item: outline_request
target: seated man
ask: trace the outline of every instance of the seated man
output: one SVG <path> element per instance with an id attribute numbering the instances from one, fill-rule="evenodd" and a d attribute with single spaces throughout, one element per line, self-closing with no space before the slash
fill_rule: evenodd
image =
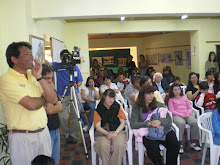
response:
<path id="1" fill-rule="evenodd" d="M 199 90 L 201 93 L 201 94 L 197 96 L 195 103 L 195 105 L 199 107 L 203 107 L 206 113 L 207 112 L 212 112 L 214 110 L 216 102 L 216 95 L 212 93 L 208 93 L 209 86 L 207 81 L 203 81 L 199 83 Z"/>
<path id="2" fill-rule="evenodd" d="M 118 71 L 117 78 L 117 79 L 112 82 L 115 83 L 117 86 L 119 91 L 123 94 L 126 87 L 126 85 L 123 81 L 123 73 L 119 72 Z"/>
<path id="3" fill-rule="evenodd" d="M 118 86 L 117 88 L 116 84 L 112 83 L 110 77 L 107 75 L 106 74 L 103 78 L 104 84 L 100 86 L 100 94 L 102 95 L 106 89 L 112 89 L 117 93 L 119 93 Z"/>
<path id="4" fill-rule="evenodd" d="M 135 99 L 135 95 L 138 91 L 139 93 L 140 85 L 141 84 L 139 84 L 142 77 L 141 75 L 135 74 L 137 75 L 133 75 L 131 79 L 131 83 L 126 87 L 124 94 L 126 98 L 133 107 L 134 105 Z"/>

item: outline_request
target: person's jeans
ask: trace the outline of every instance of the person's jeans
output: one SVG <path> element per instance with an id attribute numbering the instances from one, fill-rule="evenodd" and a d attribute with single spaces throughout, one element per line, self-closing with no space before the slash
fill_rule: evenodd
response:
<path id="1" fill-rule="evenodd" d="M 57 129 L 48 131 L 50 132 L 51 140 L 51 145 L 52 153 L 51 157 L 55 160 L 55 165 L 59 165 L 60 155 L 60 137 L 59 128 Z"/>
<path id="2" fill-rule="evenodd" d="M 88 121 L 90 125 L 91 126 L 93 122 L 94 113 L 95 107 L 95 102 L 86 102 L 88 103 L 90 112 L 89 113 Z M 83 105 L 84 108 L 85 103 L 82 103 Z M 82 119 L 83 120 L 85 120 L 83 116 Z M 85 123 L 87 122 L 82 121 Z"/>

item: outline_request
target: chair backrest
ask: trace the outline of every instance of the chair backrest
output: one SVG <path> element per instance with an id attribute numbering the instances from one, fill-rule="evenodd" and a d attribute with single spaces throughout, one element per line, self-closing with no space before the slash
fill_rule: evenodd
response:
<path id="1" fill-rule="evenodd" d="M 183 92 L 184 97 L 186 95 L 185 91 L 186 91 L 187 86 L 180 86 Z"/>
<path id="2" fill-rule="evenodd" d="M 198 121 L 198 125 L 200 129 L 206 132 L 206 142 L 211 144 L 210 145 L 214 144 L 213 143 L 212 133 L 213 129 L 211 117 L 212 116 L 212 112 L 208 112 L 206 113 L 205 113 L 199 116 Z"/>
<path id="3" fill-rule="evenodd" d="M 125 111 L 127 112 L 127 103 L 124 98 L 121 94 L 122 93 L 118 93 L 117 95 L 116 93 L 116 100 L 120 102 Z"/>

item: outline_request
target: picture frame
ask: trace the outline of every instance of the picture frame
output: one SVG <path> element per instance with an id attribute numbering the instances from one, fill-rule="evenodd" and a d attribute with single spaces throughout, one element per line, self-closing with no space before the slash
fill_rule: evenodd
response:
<path id="1" fill-rule="evenodd" d="M 152 55 L 147 54 L 146 56 L 146 60 L 149 65 L 158 65 L 158 54 L 150 54 Z"/>
<path id="2" fill-rule="evenodd" d="M 174 51 L 175 59 L 175 65 L 183 65 L 182 51 Z"/>
<path id="3" fill-rule="evenodd" d="M 160 54 L 160 62 L 163 63 L 172 63 L 172 54 L 168 53 L 170 54 Z"/>
<path id="4" fill-rule="evenodd" d="M 32 54 L 34 58 L 35 60 L 35 58 L 39 60 L 41 64 L 44 63 L 45 63 L 45 59 L 44 46 L 44 39 L 33 35 L 30 35 L 29 37 L 30 43 L 32 46 Z"/>
<path id="5" fill-rule="evenodd" d="M 127 60 L 127 58 L 118 58 L 118 66 L 126 66 Z"/>
<path id="6" fill-rule="evenodd" d="M 186 49 L 185 51 L 186 61 L 186 67 L 189 69 L 191 69 L 191 50 L 190 49 Z"/>
<path id="7" fill-rule="evenodd" d="M 91 66 L 93 65 L 93 61 L 96 59 L 97 60 L 99 65 L 100 65 L 101 68 L 102 66 L 102 57 L 92 57 Z"/>
<path id="8" fill-rule="evenodd" d="M 106 57 L 102 57 L 102 65 L 114 65 L 114 56 L 104 56 Z"/>

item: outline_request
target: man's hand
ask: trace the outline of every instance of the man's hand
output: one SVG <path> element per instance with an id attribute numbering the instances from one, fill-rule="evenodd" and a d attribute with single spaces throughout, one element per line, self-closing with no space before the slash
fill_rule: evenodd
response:
<path id="1" fill-rule="evenodd" d="M 43 76 L 41 74 L 42 70 L 42 66 L 40 62 L 36 59 L 34 59 L 35 65 L 32 69 L 32 73 L 35 78 L 37 79 Z"/>

